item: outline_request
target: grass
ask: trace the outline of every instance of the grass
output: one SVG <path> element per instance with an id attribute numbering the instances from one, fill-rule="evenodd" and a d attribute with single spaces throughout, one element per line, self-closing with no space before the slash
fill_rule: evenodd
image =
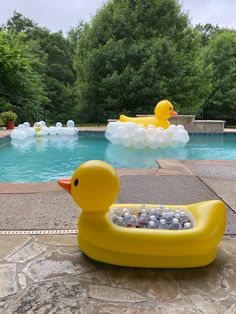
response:
<path id="1" fill-rule="evenodd" d="M 78 127 L 106 127 L 107 125 L 108 124 L 94 123 L 79 123 L 75 126 Z"/>
<path id="2" fill-rule="evenodd" d="M 232 129 L 236 129 L 236 125 L 226 125 L 225 128 L 227 129 L 228 128 Z"/>

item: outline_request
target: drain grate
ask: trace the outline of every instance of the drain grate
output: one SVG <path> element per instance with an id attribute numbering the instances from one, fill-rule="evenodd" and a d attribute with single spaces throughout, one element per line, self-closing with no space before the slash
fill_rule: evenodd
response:
<path id="1" fill-rule="evenodd" d="M 60 234 L 58 235 L 65 234 L 76 234 L 78 233 L 77 229 L 72 229 L 70 230 L 6 230 L 0 231 L 0 235 L 41 235 L 39 234 L 47 235 Z"/>

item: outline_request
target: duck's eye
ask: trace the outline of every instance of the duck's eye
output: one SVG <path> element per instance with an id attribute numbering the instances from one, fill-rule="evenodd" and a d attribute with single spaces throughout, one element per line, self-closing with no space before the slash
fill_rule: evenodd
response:
<path id="1" fill-rule="evenodd" d="M 74 186 L 77 186 L 79 182 L 78 179 L 75 179 L 74 184 Z"/>
<path id="2" fill-rule="evenodd" d="M 172 110 L 171 106 L 169 109 L 170 110 Z"/>

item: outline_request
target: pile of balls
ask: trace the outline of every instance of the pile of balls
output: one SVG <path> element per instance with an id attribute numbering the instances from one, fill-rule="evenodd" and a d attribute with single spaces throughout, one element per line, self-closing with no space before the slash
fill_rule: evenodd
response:
<path id="1" fill-rule="evenodd" d="M 132 209 L 126 208 L 113 208 L 111 215 L 111 219 L 114 224 L 124 227 L 135 228 L 160 229 L 167 230 L 174 230 L 189 229 L 193 228 L 193 222 L 191 217 L 189 213 L 184 209 L 178 209 L 174 210 L 161 205 L 157 208 L 147 209 L 145 205 L 142 205 L 138 212 Z"/>
<path id="2" fill-rule="evenodd" d="M 138 125 L 132 122 L 118 122 L 110 122 L 107 126 L 105 136 L 111 143 L 116 145 L 121 144 L 127 147 L 133 147 L 139 149 L 146 147 L 152 149 L 156 149 L 164 147 L 169 147 L 184 146 L 189 140 L 189 136 L 183 125 L 170 125 L 170 128 L 164 129 L 161 127 L 156 128 L 153 124 L 146 127 L 142 125 Z"/>

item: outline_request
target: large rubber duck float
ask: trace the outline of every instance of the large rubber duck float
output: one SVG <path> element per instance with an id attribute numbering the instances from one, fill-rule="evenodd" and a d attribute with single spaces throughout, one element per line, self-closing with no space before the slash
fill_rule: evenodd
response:
<path id="1" fill-rule="evenodd" d="M 163 100 L 159 102 L 158 102 L 154 110 L 154 116 L 133 118 L 122 115 L 119 117 L 120 122 L 133 122 L 137 124 L 146 126 L 150 125 L 154 125 L 156 127 L 161 127 L 165 129 L 166 129 L 170 126 L 170 122 L 167 120 L 172 116 L 176 115 L 178 114 L 174 111 L 173 106 L 171 102 L 167 100 Z"/>
<path id="2" fill-rule="evenodd" d="M 217 251 L 217 247 L 224 233 L 226 221 L 226 211 L 223 202 L 215 200 L 180 206 L 174 205 L 167 205 L 174 210 L 184 206 L 194 220 L 194 228 L 186 230 L 161 230 L 130 228 L 122 227 L 114 224 L 110 217 L 114 208 L 132 207 L 135 211 L 140 205 L 128 204 L 113 204 L 118 195 L 119 189 L 119 180 L 115 169 L 105 162 L 93 160 L 95 161 L 89 161 L 79 166 L 71 178 L 59 180 L 59 184 L 71 194 L 75 202 L 82 210 L 78 223 L 78 240 L 81 250 L 88 256 L 95 260 L 112 264 L 124 266 L 139 267 L 170 268 L 183 268 L 204 266 L 210 263 L 215 259 Z M 149 208 L 158 205 L 145 205 Z"/>

